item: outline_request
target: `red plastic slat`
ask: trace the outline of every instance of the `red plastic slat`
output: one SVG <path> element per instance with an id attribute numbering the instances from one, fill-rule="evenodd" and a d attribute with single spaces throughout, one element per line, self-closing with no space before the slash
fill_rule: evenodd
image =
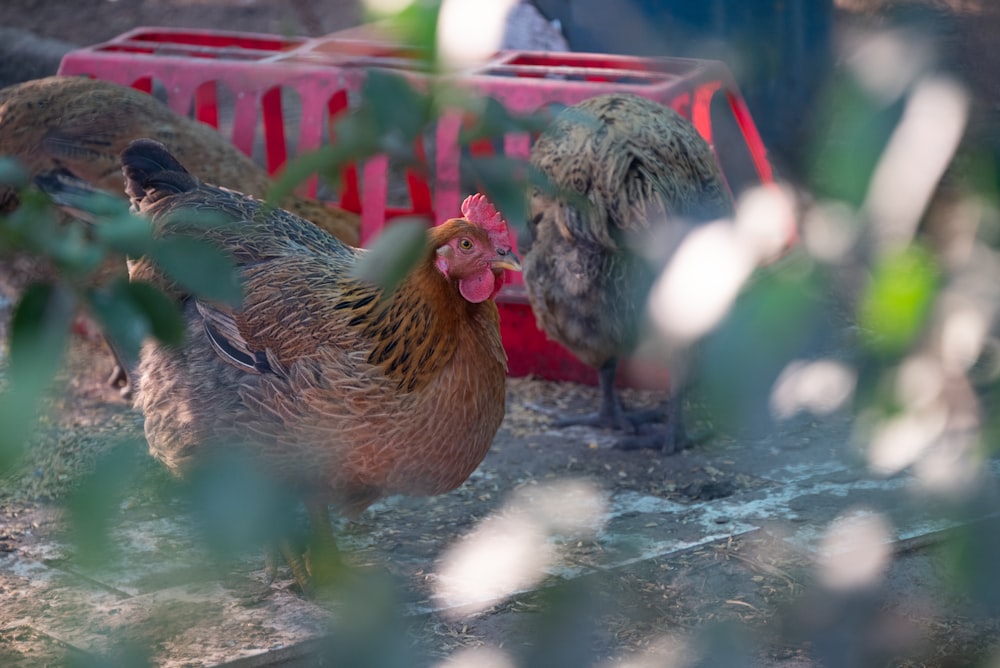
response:
<path id="1" fill-rule="evenodd" d="M 285 125 L 282 113 L 281 86 L 276 86 L 266 91 L 261 99 L 261 104 L 263 113 L 262 117 L 266 152 L 266 163 L 268 172 L 274 174 L 287 160 L 287 154 L 285 136 Z"/>
<path id="2" fill-rule="evenodd" d="M 219 128 L 219 116 L 218 111 L 217 88 L 214 81 L 208 81 L 198 86 L 195 92 L 195 118 L 200 121 L 208 124 L 215 128 Z"/>
<path id="3" fill-rule="evenodd" d="M 343 169 L 341 175 L 340 205 L 344 208 L 356 212 L 361 212 L 361 204 L 359 190 L 359 184 L 357 167 L 352 165 Z M 334 125 L 338 116 L 348 110 L 348 95 L 346 90 L 340 90 L 331 96 L 327 103 L 329 118 L 329 134 L 331 143 L 336 143 L 336 136 Z"/>

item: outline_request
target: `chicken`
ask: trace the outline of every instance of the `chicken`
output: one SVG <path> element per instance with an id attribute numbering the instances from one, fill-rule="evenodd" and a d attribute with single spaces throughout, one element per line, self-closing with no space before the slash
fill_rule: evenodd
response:
<path id="1" fill-rule="evenodd" d="M 53 76 L 0 88 L 0 155 L 13 156 L 23 163 L 31 177 L 61 166 L 100 190 L 121 193 L 122 181 L 119 154 L 134 139 L 151 138 L 161 142 L 202 180 L 261 198 L 266 196 L 271 184 L 266 172 L 229 142 L 223 135 L 204 123 L 178 115 L 152 96 L 129 87 L 83 77 Z M 279 203 L 282 207 L 314 223 L 346 243 L 356 245 L 359 240 L 360 216 L 310 198 L 293 195 Z M 17 204 L 16 192 L 0 184 L 0 212 L 12 210 Z"/>
<path id="2" fill-rule="evenodd" d="M 54 76 L 13 85 L 0 90 L 0 155 L 16 157 L 26 168 L 30 177 L 62 167 L 97 188 L 113 193 L 123 192 L 119 154 L 132 140 L 142 137 L 153 138 L 165 144 L 184 164 L 191 165 L 198 177 L 210 183 L 231 188 L 258 197 L 265 197 L 271 185 L 266 172 L 208 125 L 176 114 L 152 96 L 126 86 L 82 77 Z M 348 244 L 358 244 L 360 219 L 358 215 L 307 197 L 292 195 L 280 202 L 283 207 L 312 222 Z M 0 183 L 0 214 L 13 210 L 18 204 L 17 191 Z M 127 395 L 131 387 L 121 359 L 108 381 Z M 118 271 L 124 275 L 124 260 L 111 257 L 103 266 L 98 278 L 99 283 Z M 94 330 L 84 323 L 77 326 L 83 330 Z"/>
<path id="3" fill-rule="evenodd" d="M 494 299 L 505 269 L 521 270 L 502 217 L 481 194 L 463 203 L 464 218 L 452 219 L 428 231 L 424 256 L 391 295 L 351 274 L 363 251 L 350 247 L 292 214 L 276 208 L 264 215 L 259 201 L 198 182 L 157 142 L 138 139 L 121 154 L 127 189 L 135 210 L 151 219 L 157 236 L 188 234 L 214 242 L 235 257 L 245 293 L 237 309 L 186 295 L 146 258 L 130 260 L 130 279 L 158 283 L 181 303 L 188 327 L 186 343 L 177 349 L 152 341 L 144 343 L 138 368 L 135 404 L 145 415 L 145 431 L 151 453 L 178 476 L 189 476 L 207 459 L 235 450 L 300 493 L 321 536 L 330 534 L 328 504 L 334 503 L 345 516 L 354 517 L 379 498 L 392 494 L 438 495 L 458 487 L 483 460 L 505 414 L 506 355 L 501 344 L 498 312 Z M 286 541 L 280 547 L 302 587 L 310 585 L 303 564 Z M 206 211 L 225 217 L 223 224 L 207 226 L 194 220 Z"/>
<path id="4" fill-rule="evenodd" d="M 645 305 L 657 271 L 644 248 L 674 244 L 687 225 L 729 215 L 733 204 L 711 149 L 691 124 L 673 110 L 632 94 L 609 94 L 588 99 L 561 112 L 532 147 L 531 163 L 552 186 L 531 188 L 527 232 L 521 244 L 526 289 L 539 327 L 599 373 L 602 402 L 598 414 L 561 419 L 560 425 L 583 424 L 622 431 L 621 448 L 656 447 L 675 453 L 687 441 L 682 419 L 681 383 L 672 378 L 672 396 L 666 416 L 652 412 L 626 412 L 614 385 L 618 360 L 633 351 L 638 341 Z M 638 433 L 642 424 L 667 418 L 667 429 L 651 435 Z"/>

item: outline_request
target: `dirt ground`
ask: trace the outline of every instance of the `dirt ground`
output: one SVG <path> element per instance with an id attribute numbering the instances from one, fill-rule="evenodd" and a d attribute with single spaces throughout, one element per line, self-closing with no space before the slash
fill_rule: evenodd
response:
<path id="1" fill-rule="evenodd" d="M 447 495 L 430 499 L 393 498 L 375 505 L 355 522 L 336 522 L 338 536 L 351 564 L 393 577 L 407 615 L 406 650 L 421 658 L 407 665 L 431 665 L 462 649 L 488 646 L 531 657 L 544 636 L 536 630 L 555 600 L 544 589 L 518 594 L 473 617 L 454 618 L 434 600 L 436 570 L 446 548 L 504 506 L 511 496 L 565 480 L 584 480 L 611 500 L 607 523 L 601 534 L 567 542 L 549 580 L 582 598 L 569 630 L 589 642 L 584 657 L 596 663 L 631 656 L 663 657 L 708 626 L 731 625 L 755 639 L 749 666 L 815 667 L 809 648 L 823 637 L 799 643 L 775 635 L 782 612 L 816 587 L 814 538 L 835 515 L 854 506 L 900 508 L 906 494 L 893 483 L 867 476 L 851 460 L 847 417 L 794 420 L 761 437 L 716 437 L 678 456 L 612 450 L 610 436 L 590 429 L 552 429 L 552 412 L 583 409 L 596 400 L 595 388 L 515 378 L 508 387 L 508 415 L 485 462 L 464 486 Z M 49 412 L 18 476 L 4 482 L 0 504 L 0 663 L 17 666 L 50 665 L 85 656 L 121 657 L 122 645 L 146 649 L 158 665 L 242 665 L 239 657 L 271 647 L 251 665 L 314 665 L 330 618 L 328 609 L 301 598 L 285 568 L 271 587 L 264 585 L 263 560 L 256 549 L 220 563 L 197 538 L 192 503 L 144 451 L 140 417 L 103 381 L 112 361 L 99 342 L 76 338 Z M 958 665 L 994 646 L 1000 627 L 991 617 L 968 617 L 968 605 L 945 594 L 945 565 L 935 546 L 941 525 L 933 516 L 917 520 L 899 518 L 895 560 L 881 590 L 876 621 L 895 631 L 858 657 L 896 657 L 889 665 Z M 68 532 L 62 505 L 91 471 L 119 460 L 108 457 L 123 443 L 129 480 L 111 516 L 114 552 L 88 567 L 80 537 Z M 626 399 L 634 405 L 657 405 L 659 393 L 627 391 Z"/>
<path id="2" fill-rule="evenodd" d="M 829 503 L 821 490 L 847 484 L 862 500 L 867 481 L 850 466 L 849 427 L 842 416 L 826 422 L 793 422 L 763 439 L 716 438 L 676 457 L 612 450 L 600 431 L 551 429 L 551 417 L 557 410 L 582 408 L 595 400 L 594 388 L 521 379 L 510 382 L 508 417 L 486 462 L 469 483 L 450 495 L 432 500 L 398 499 L 375 507 L 356 522 L 337 525 L 355 560 L 379 565 L 404 582 L 407 602 L 419 610 L 410 633 L 413 643 L 431 659 L 443 658 L 462 648 L 486 645 L 530 652 L 530 628 L 547 602 L 538 592 L 519 595 L 471 620 L 457 621 L 429 608 L 432 565 L 447 544 L 499 508 L 511 492 L 542 482 L 572 477 L 591 481 L 616 503 L 608 536 L 638 536 L 639 545 L 621 546 L 610 540 L 581 540 L 566 556 L 563 568 L 591 574 L 587 611 L 597 611 L 593 646 L 587 648 L 594 663 L 655 650 L 665 637 L 686 637 L 710 623 L 732 623 L 743 629 L 765 630 L 813 584 L 811 549 L 786 537 L 802 535 L 801 526 L 821 526 L 844 507 Z M 118 516 L 123 526 L 166 526 L 158 491 L 170 484 L 162 470 L 141 451 L 141 419 L 103 383 L 111 359 L 99 343 L 76 338 L 64 380 L 24 468 L 0 493 L 0 552 L 77 577 L 69 563 L 60 503 L 115 442 L 137 442 L 135 481 Z M 71 11 L 50 0 L 7 0 L 0 12 L 3 25 L 75 45 L 94 44 L 137 26 L 158 25 L 316 35 L 356 25 L 361 15 L 353 1 L 301 0 L 286 3 L 245 0 L 146 2 L 139 0 L 80 0 Z M 885 626 L 884 646 L 861 657 L 881 656 L 880 665 L 964 665 L 987 654 L 1000 638 L 997 622 L 988 615 L 969 615 L 962 602 L 939 597 L 942 565 L 937 552 L 926 549 L 936 531 L 920 529 L 898 535 L 895 564 L 886 580 L 883 603 L 875 621 Z M 0 665 L 63 664 L 82 650 L 100 652 L 101 646 L 59 630 L 58 626 L 22 622 L 36 616 L 40 592 L 44 592 L 50 617 L 69 609 L 65 583 L 12 569 L 10 579 L 0 580 Z M 986 130 L 1000 104 L 1000 69 L 986 60 L 997 17 L 967 3 L 955 14 L 942 2 L 954 59 L 976 89 L 981 126 Z M 189 601 L 160 616 L 122 627 L 104 617 L 86 629 L 94 638 L 116 628 L 137 644 L 153 647 L 156 656 L 171 655 L 177 629 L 215 622 L 223 608 Z M 301 621 L 300 628 L 319 633 L 326 621 L 321 612 L 303 613 L 285 572 L 272 590 L 248 594 L 262 579 L 262 563 L 250 554 L 236 570 L 244 609 L 257 607 Z M 808 643 L 764 642 L 747 665 L 814 666 L 808 652 L 825 639 L 811 635 Z M 109 609 L 126 609 L 135 596 L 161 591 L 162 583 L 104 575 L 83 578 L 114 599 Z M 768 519 L 752 508 L 797 484 L 801 492 Z M 246 646 L 269 642 L 268 630 L 254 622 L 232 632 Z M 176 661 L 179 666 L 234 661 L 235 653 L 203 654 Z M 277 654 L 272 663 L 309 666 L 308 655 Z M 629 392 L 631 403 L 657 405 L 662 394 Z M 867 4 L 851 20 L 881 20 Z M 652 498 L 671 505 L 668 514 L 643 507 Z M 171 551 L 189 549 L 190 536 L 182 535 Z M 179 517 L 191 512 L 181 504 L 174 507 Z M 834 461 L 847 461 L 842 468 L 823 468 Z"/>

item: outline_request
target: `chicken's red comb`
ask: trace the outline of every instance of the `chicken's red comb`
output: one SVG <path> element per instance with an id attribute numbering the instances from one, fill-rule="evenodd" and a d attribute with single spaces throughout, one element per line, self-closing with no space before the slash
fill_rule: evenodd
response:
<path id="1" fill-rule="evenodd" d="M 462 215 L 469 221 L 481 225 L 487 232 L 507 234 L 508 230 L 507 224 L 500 213 L 495 207 L 483 194 L 477 193 L 466 198 L 461 206 Z"/>

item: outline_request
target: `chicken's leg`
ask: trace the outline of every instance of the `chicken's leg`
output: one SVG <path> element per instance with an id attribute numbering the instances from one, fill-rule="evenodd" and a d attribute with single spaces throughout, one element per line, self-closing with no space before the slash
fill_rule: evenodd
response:
<path id="1" fill-rule="evenodd" d="M 330 520 L 329 507 L 325 498 L 314 498 L 307 501 L 306 505 L 310 520 L 311 536 L 307 563 L 312 587 L 314 591 L 324 589 L 336 583 L 343 575 L 344 565 L 333 534 Z"/>
<path id="2" fill-rule="evenodd" d="M 300 588 L 303 594 L 307 596 L 312 596 L 313 592 L 312 580 L 310 576 L 306 565 L 301 555 L 287 538 L 283 537 L 278 541 L 278 549 L 292 572 L 293 576 Z M 273 574 L 269 573 L 275 567 L 268 563 L 269 578 L 273 578 Z M 273 554 L 270 559 L 274 559 Z"/>
<path id="3" fill-rule="evenodd" d="M 614 384 L 618 360 L 614 357 L 599 369 L 599 383 L 601 394 L 601 407 L 597 413 L 562 418 L 555 423 L 557 427 L 584 425 L 623 432 L 624 436 L 616 443 L 616 447 L 628 450 L 646 448 L 660 449 L 669 454 L 677 452 L 686 446 L 687 440 L 682 420 L 682 410 L 683 400 L 680 392 L 675 392 L 665 411 L 654 409 L 627 411 L 622 404 L 620 396 Z M 650 434 L 639 434 L 640 425 L 666 421 L 665 430 Z"/>
<path id="4" fill-rule="evenodd" d="M 276 575 L 279 555 L 289 567 L 295 580 L 303 594 L 309 597 L 335 583 L 342 574 L 343 563 L 331 529 L 329 509 L 325 499 L 316 498 L 305 502 L 309 517 L 310 535 L 308 550 L 305 555 L 287 536 L 283 536 L 276 542 L 265 547 L 265 576 L 268 583 L 272 583 Z"/>
<path id="5" fill-rule="evenodd" d="M 131 399 L 133 389 L 129 370 L 132 365 L 125 358 L 118 346 L 114 345 L 111 337 L 105 334 L 104 338 L 107 346 L 112 353 L 115 361 L 115 365 L 107 381 L 108 386 L 118 389 L 121 396 L 127 399 Z"/>
<path id="6" fill-rule="evenodd" d="M 676 454 L 691 444 L 684 425 L 683 416 L 683 394 L 679 389 L 674 391 L 667 406 L 666 412 L 659 414 L 665 424 L 663 429 L 651 433 L 643 434 L 636 433 L 627 435 L 616 443 L 615 447 L 626 450 L 645 449 L 659 449 L 665 454 Z"/>

